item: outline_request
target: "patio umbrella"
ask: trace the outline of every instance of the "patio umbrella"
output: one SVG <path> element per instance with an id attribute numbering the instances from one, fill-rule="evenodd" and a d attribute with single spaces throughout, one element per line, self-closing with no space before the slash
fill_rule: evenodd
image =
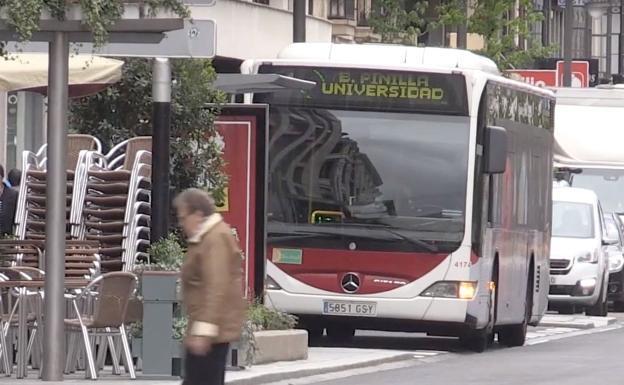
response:
<path id="1" fill-rule="evenodd" d="M 96 93 L 121 79 L 123 61 L 90 55 L 79 54 L 70 56 L 69 63 L 69 97 L 81 97 Z M 12 91 L 26 91 L 37 92 L 45 95 L 47 91 L 48 79 L 48 55 L 36 53 L 22 53 L 18 54 L 10 54 L 7 59 L 0 58 L 0 90 L 5 92 Z"/>

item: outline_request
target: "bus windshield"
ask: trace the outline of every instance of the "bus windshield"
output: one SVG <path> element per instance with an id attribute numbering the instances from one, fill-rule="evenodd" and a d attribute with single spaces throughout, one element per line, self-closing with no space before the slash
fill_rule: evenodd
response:
<path id="1" fill-rule="evenodd" d="M 374 97 L 359 101 L 347 98 L 323 98 L 317 103 L 316 95 L 312 94 L 312 102 L 299 94 L 280 93 L 257 96 L 256 101 L 270 103 L 268 219 L 268 241 L 271 246 L 325 248 L 374 251 L 450 252 L 458 248 L 464 234 L 469 136 L 469 117 L 461 114 L 444 115 L 437 104 L 431 106 L 435 113 L 420 113 L 405 111 L 422 107 L 417 100 L 403 100 L 395 104 L 389 102 L 386 93 L 377 106 Z M 352 73 L 343 77 L 355 79 Z M 452 113 L 454 103 L 447 108 Z M 378 90 L 369 94 L 378 96 Z M 369 80 L 376 75 L 367 75 Z"/>
<path id="2" fill-rule="evenodd" d="M 269 209 L 269 221 L 288 225 L 270 224 L 269 228 L 283 236 L 292 232 L 304 231 L 309 235 L 316 231 L 327 232 L 317 227 L 333 228 L 338 235 L 347 227 L 366 225 L 377 225 L 408 232 L 405 237 L 415 237 L 444 242 L 459 242 L 463 236 L 467 169 L 469 121 L 467 117 L 353 111 L 340 111 L 278 107 L 271 110 Z M 386 238 L 377 236 L 376 243 L 397 242 L 396 237 L 385 231 Z M 376 249 L 392 246 L 368 245 Z"/>
<path id="3" fill-rule="evenodd" d="M 596 193 L 601 202 L 603 209 L 608 212 L 624 213 L 624 170 L 598 169 L 586 168 L 579 174 L 573 175 L 572 184 L 575 187 L 590 189 Z"/>

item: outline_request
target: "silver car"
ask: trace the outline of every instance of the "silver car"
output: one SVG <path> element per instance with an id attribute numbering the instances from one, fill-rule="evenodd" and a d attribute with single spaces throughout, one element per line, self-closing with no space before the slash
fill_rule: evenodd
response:
<path id="1" fill-rule="evenodd" d="M 551 242 L 549 308 L 565 313 L 571 313 L 584 309 L 588 315 L 606 316 L 608 311 L 607 290 L 609 277 L 607 247 L 616 243 L 605 236 L 604 218 L 596 194 L 591 190 L 569 187 L 558 187 L 553 189 L 552 238 Z"/>

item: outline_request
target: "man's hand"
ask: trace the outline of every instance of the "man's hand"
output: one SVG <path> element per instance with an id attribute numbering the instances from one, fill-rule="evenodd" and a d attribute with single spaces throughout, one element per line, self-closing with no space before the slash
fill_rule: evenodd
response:
<path id="1" fill-rule="evenodd" d="M 205 336 L 195 336 L 191 335 L 186 337 L 184 343 L 186 347 L 192 354 L 199 355 L 204 355 L 211 351 L 212 343 L 212 338 Z"/>

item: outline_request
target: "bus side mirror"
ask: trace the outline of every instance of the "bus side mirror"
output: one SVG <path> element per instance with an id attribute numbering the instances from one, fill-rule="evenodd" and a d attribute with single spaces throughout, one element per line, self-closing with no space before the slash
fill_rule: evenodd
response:
<path id="1" fill-rule="evenodd" d="M 485 155 L 484 172 L 488 174 L 497 174 L 504 173 L 506 168 L 507 156 L 507 133 L 505 128 L 497 126 L 486 126 L 485 151 Z"/>

